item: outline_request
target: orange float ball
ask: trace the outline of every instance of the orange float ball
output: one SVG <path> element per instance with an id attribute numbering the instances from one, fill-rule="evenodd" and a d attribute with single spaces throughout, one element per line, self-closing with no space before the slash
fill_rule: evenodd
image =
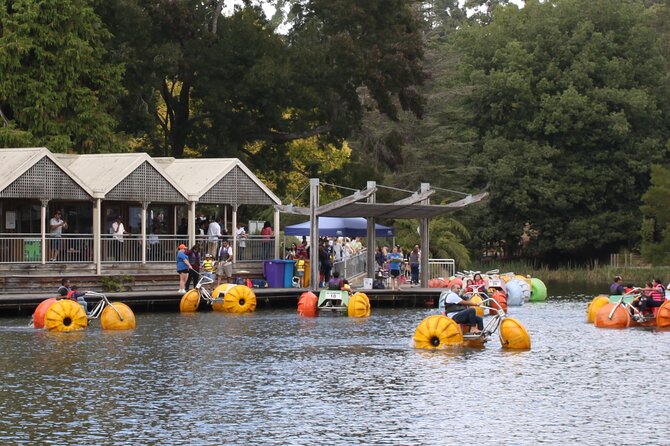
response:
<path id="1" fill-rule="evenodd" d="M 625 328 L 631 325 L 631 317 L 627 309 L 620 305 L 612 303 L 608 303 L 600 308 L 595 315 L 594 325 L 599 328 Z"/>
<path id="2" fill-rule="evenodd" d="M 318 300 L 317 296 L 313 293 L 308 291 L 302 294 L 299 299 L 298 304 L 298 314 L 305 317 L 315 317 L 318 315 L 318 311 L 317 306 Z"/>
<path id="3" fill-rule="evenodd" d="M 458 277 L 454 277 L 456 278 L 451 279 L 448 284 L 449 287 L 453 286 L 454 284 L 458 284 L 459 286 L 463 287 L 463 282 L 462 278 Z"/>
<path id="4" fill-rule="evenodd" d="M 40 329 L 44 328 L 45 322 L 45 317 L 46 313 L 52 304 L 58 300 L 55 298 L 48 298 L 40 303 L 35 310 L 33 314 L 33 320 L 34 328 Z"/>
<path id="5" fill-rule="evenodd" d="M 491 295 L 491 299 L 498 303 L 498 306 L 507 314 L 507 305 L 506 294 L 501 291 L 496 291 Z M 497 306 L 492 303 L 488 305 L 495 309 L 489 310 L 489 314 L 493 315 L 497 314 Z"/>

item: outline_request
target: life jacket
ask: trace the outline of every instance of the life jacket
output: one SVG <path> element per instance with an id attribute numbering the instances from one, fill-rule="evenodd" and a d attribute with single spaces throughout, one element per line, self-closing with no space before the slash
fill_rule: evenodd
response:
<path id="1" fill-rule="evenodd" d="M 468 306 L 463 305 L 459 304 L 447 303 L 445 307 L 445 314 L 447 314 L 457 312 L 464 310 L 468 308 Z"/>
<path id="2" fill-rule="evenodd" d="M 303 259 L 299 259 L 296 264 L 296 270 L 299 271 L 304 272 L 305 268 L 305 260 Z"/>
<path id="3" fill-rule="evenodd" d="M 658 302 L 662 302 L 665 301 L 665 290 L 663 286 L 659 284 L 655 287 L 653 289 L 650 294 L 651 299 Z"/>
<path id="4" fill-rule="evenodd" d="M 213 261 L 208 259 L 209 260 L 204 260 L 203 265 L 203 270 L 206 272 L 213 272 L 214 270 L 214 268 Z"/>
<path id="5" fill-rule="evenodd" d="M 230 247 L 226 247 L 222 246 L 219 253 L 219 260 L 224 261 L 224 262 L 229 260 L 230 256 Z"/>
<path id="6" fill-rule="evenodd" d="M 76 301 L 77 299 L 77 291 L 75 290 L 69 290 L 66 296 L 69 299 Z"/>

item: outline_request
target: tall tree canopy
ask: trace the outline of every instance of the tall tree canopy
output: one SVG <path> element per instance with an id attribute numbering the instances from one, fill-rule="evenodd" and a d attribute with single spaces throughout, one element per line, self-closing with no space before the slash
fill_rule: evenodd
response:
<path id="1" fill-rule="evenodd" d="M 285 143 L 317 135 L 323 143 L 340 143 L 359 125 L 364 107 L 374 107 L 395 119 L 398 107 L 421 114 L 422 102 L 414 87 L 423 81 L 420 22 L 412 3 L 403 0 L 358 2 L 354 0 L 293 2 L 287 34 L 276 33 L 274 22 L 266 18 L 262 9 L 245 3 L 228 16 L 219 14 L 223 3 L 193 0 L 144 2 L 140 0 L 113 0 L 99 4 L 98 10 L 114 35 L 109 51 L 129 67 L 125 81 L 129 94 L 123 103 L 129 115 L 123 121 L 125 130 L 143 138 L 138 144 L 160 154 L 182 157 L 188 148 L 212 156 L 244 154 L 250 162 L 261 158 L 264 167 L 288 168 Z M 244 149 L 246 145 L 261 142 L 267 147 L 253 153 Z"/>
<path id="2" fill-rule="evenodd" d="M 551 1 L 528 1 L 522 10 L 512 6 L 496 9 L 490 25 L 470 27 L 460 32 L 452 48 L 460 54 L 460 84 L 471 89 L 463 103 L 465 124 L 476 131 L 477 139 L 470 158 L 473 165 L 485 168 L 485 174 L 474 176 L 477 185 L 490 184 L 491 199 L 486 214 L 481 216 L 475 235 L 482 241 L 501 240 L 516 247 L 527 221 L 535 235 L 527 246 L 528 251 L 540 256 L 590 258 L 633 243 L 640 223 L 639 207 L 641 195 L 648 186 L 650 163 L 668 160 L 669 113 L 668 65 L 659 48 L 658 35 L 645 22 L 645 7 L 637 1 L 555 0 Z"/>
<path id="3" fill-rule="evenodd" d="M 75 150 L 80 153 L 119 150 L 118 138 L 115 134 L 116 122 L 111 113 L 122 90 L 121 82 L 122 64 L 106 63 L 104 44 L 109 34 L 87 0 L 1 0 L 0 5 L 0 108 L 0 146 L 44 145 L 55 151 Z"/>

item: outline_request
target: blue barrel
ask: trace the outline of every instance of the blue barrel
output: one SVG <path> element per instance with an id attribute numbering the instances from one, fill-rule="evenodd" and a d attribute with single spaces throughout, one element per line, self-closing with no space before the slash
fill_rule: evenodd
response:
<path id="1" fill-rule="evenodd" d="M 263 273 L 268 284 L 268 287 L 273 288 L 284 288 L 284 270 L 285 264 L 283 260 L 265 260 L 263 264 Z"/>
<path id="2" fill-rule="evenodd" d="M 293 288 L 293 278 L 295 275 L 295 266 L 296 260 L 284 260 L 284 277 L 283 282 L 284 288 Z"/>

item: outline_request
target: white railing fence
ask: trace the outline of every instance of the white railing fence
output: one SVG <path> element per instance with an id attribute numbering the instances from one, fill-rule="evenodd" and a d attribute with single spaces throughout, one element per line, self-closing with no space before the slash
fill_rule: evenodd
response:
<path id="1" fill-rule="evenodd" d="M 365 248 L 350 256 L 342 258 L 333 262 L 333 266 L 332 271 L 338 271 L 341 277 L 350 280 L 362 275 L 366 273 L 367 259 L 367 250 Z"/>
<path id="2" fill-rule="evenodd" d="M 455 275 L 455 261 L 452 259 L 429 259 L 428 263 L 429 271 L 428 278 L 448 278 Z"/>

